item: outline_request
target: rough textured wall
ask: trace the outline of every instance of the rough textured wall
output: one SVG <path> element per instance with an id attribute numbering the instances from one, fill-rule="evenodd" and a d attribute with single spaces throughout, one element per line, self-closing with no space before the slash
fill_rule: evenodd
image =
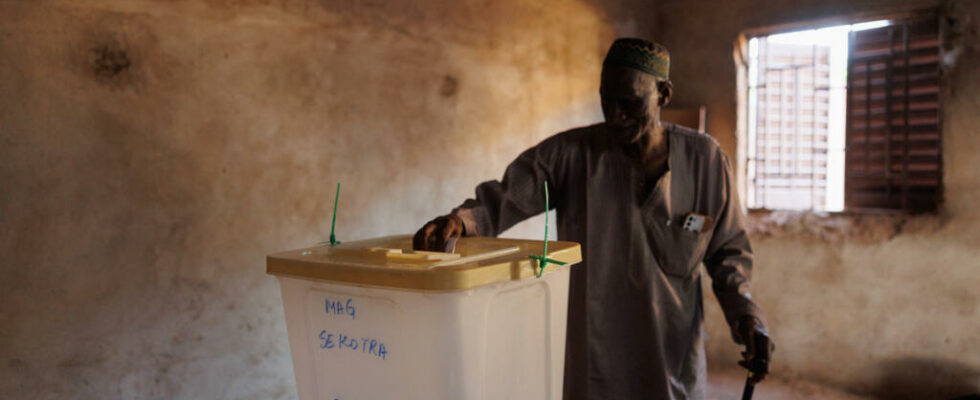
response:
<path id="1" fill-rule="evenodd" d="M 265 254 L 311 244 L 327 239 L 335 184 L 343 182 L 337 231 L 341 241 L 411 231 L 470 195 L 477 182 L 498 176 L 517 153 L 554 132 L 601 119 L 597 96 L 599 67 L 604 50 L 616 35 L 636 33 L 639 18 L 654 19 L 651 8 L 626 1 L 597 5 L 587 0 L 548 2 L 514 0 L 492 1 L 161 1 L 127 0 L 38 1 L 0 0 L 0 361 L 0 398 L 112 398 L 277 399 L 295 396 L 277 282 L 263 272 Z"/>
<path id="2" fill-rule="evenodd" d="M 980 1 L 951 1 L 947 6 L 951 25 L 948 48 L 955 61 L 945 78 L 943 100 L 944 111 L 945 207 L 939 215 L 918 217 L 852 216 L 823 217 L 810 214 L 779 213 L 755 216 L 753 239 L 757 260 L 753 291 L 768 313 L 777 348 L 774 367 L 776 374 L 801 377 L 889 398 L 942 398 L 980 390 L 980 290 L 980 213 L 976 206 L 980 199 L 980 137 L 977 133 L 980 117 Z M 708 127 L 730 154 L 735 154 L 736 88 L 733 43 L 742 30 L 817 20 L 847 22 L 847 16 L 855 13 L 867 16 L 937 6 L 938 1 L 880 0 L 805 0 L 662 1 L 655 36 L 671 49 L 677 103 L 708 105 Z M 715 301 L 707 298 L 710 359 L 717 365 L 733 364 L 739 353 L 727 334 Z"/>

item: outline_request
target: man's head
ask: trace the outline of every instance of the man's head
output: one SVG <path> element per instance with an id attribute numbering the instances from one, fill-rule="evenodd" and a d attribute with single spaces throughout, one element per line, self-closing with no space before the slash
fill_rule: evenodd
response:
<path id="1" fill-rule="evenodd" d="M 668 78 L 669 66 L 669 54 L 664 46 L 641 39 L 618 39 L 611 46 L 603 64 L 600 91 L 603 113 L 610 132 L 623 142 L 635 142 L 659 125 L 660 108 L 669 102 L 672 92 L 672 86 Z"/>

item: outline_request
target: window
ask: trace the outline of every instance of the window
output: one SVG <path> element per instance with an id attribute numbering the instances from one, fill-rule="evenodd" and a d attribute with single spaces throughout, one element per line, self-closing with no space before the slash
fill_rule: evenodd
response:
<path id="1" fill-rule="evenodd" d="M 941 154 L 939 106 L 939 40 L 937 19 L 933 17 L 914 20 L 877 21 L 750 38 L 748 45 L 746 116 L 746 198 L 749 208 L 831 211 L 877 209 L 932 211 L 938 206 L 941 194 Z"/>

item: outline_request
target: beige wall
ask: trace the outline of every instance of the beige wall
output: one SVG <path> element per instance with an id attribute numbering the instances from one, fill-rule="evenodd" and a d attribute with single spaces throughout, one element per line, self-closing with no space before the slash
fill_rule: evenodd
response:
<path id="1" fill-rule="evenodd" d="M 933 5 L 936 1 L 848 0 L 620 1 L 429 1 L 184 1 L 114 0 L 42 1 L 0 0 L 0 393 L 9 398 L 291 398 L 295 396 L 277 285 L 264 271 L 264 254 L 326 240 L 335 182 L 344 183 L 337 229 L 341 241 L 409 231 L 469 195 L 475 182 L 499 176 L 505 164 L 522 149 L 559 130 L 601 120 L 596 94 L 601 56 L 614 36 L 639 34 L 659 40 L 672 48 L 677 105 L 708 105 L 710 131 L 734 155 L 735 89 L 732 42 L 741 30 L 790 22 Z M 947 204 L 941 216 L 908 219 L 774 214 L 756 219 L 754 238 L 758 256 L 756 295 L 769 313 L 777 345 L 776 372 L 883 394 L 888 384 L 905 383 L 897 390 L 931 394 L 978 387 L 980 254 L 978 123 L 980 4 L 959 1 L 960 54 L 947 77 L 944 123 Z M 714 365 L 730 365 L 738 354 L 709 294 L 709 349 Z"/>
<path id="2" fill-rule="evenodd" d="M 980 391 L 980 261 L 980 179 L 980 135 L 976 134 L 980 121 L 980 1 L 954 1 L 945 6 L 951 21 L 946 52 L 953 61 L 944 79 L 943 116 L 945 207 L 939 215 L 909 218 L 878 216 L 847 216 L 825 217 L 809 214 L 780 213 L 754 215 L 752 237 L 758 260 L 753 293 L 768 313 L 777 347 L 774 368 L 776 374 L 810 379 L 865 393 L 891 398 L 940 398 Z M 660 3 L 654 36 L 672 50 L 672 73 L 678 105 L 708 105 L 708 129 L 732 155 L 736 152 L 736 88 L 733 42 L 742 30 L 785 25 L 806 26 L 805 22 L 815 20 L 847 22 L 847 15 L 871 16 L 937 6 L 938 1 L 844 0 L 767 1 L 747 0 L 724 1 L 673 0 Z M 709 336 L 708 349 L 712 366 L 733 365 L 739 351 L 731 342 L 714 299 L 706 302 Z"/>
<path id="3" fill-rule="evenodd" d="M 585 0 L 548 3 L 533 1 L 160 1 L 126 0 L 40 1 L 0 0 L 0 307 L 0 398 L 286 399 L 295 395 L 277 283 L 264 273 L 265 254 L 312 244 L 328 238 L 335 183 L 343 182 L 337 231 L 341 241 L 411 231 L 471 195 L 475 183 L 498 176 L 518 152 L 557 131 L 600 120 L 597 95 L 600 58 L 615 35 L 633 34 L 652 10 L 625 0 L 601 5 Z"/>

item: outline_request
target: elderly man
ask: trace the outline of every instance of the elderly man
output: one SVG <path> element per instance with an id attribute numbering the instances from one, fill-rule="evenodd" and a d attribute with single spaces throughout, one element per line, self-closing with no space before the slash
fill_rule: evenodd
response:
<path id="1" fill-rule="evenodd" d="M 660 120 L 660 110 L 671 98 L 672 86 L 668 79 L 669 53 L 661 45 L 640 39 L 618 39 L 611 46 L 603 64 L 600 93 L 605 122 L 560 133 L 524 152 L 508 167 L 502 180 L 482 183 L 476 189 L 476 198 L 467 200 L 448 215 L 434 219 L 421 228 L 414 238 L 415 249 L 441 250 L 449 238 L 461 236 L 493 236 L 544 210 L 543 182 L 548 182 L 552 205 L 557 209 L 559 239 L 582 243 L 584 263 L 571 269 L 564 388 L 565 399 L 676 399 L 704 397 L 706 372 L 703 345 L 703 312 L 699 263 L 704 263 L 735 341 L 746 346 L 744 366 L 752 358 L 766 366 L 772 348 L 760 309 L 748 295 L 752 256 L 729 160 L 712 137 Z M 754 377 L 761 381 L 765 372 Z"/>

